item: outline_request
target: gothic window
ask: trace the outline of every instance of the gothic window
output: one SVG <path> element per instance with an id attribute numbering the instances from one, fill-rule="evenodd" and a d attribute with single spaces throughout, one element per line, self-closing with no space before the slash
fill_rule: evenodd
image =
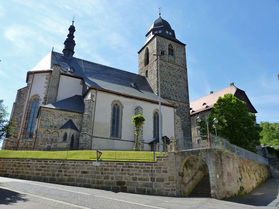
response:
<path id="1" fill-rule="evenodd" d="M 70 149 L 71 150 L 75 149 L 74 148 L 74 145 L 75 141 L 74 143 L 75 137 L 74 139 L 74 134 L 71 136 Z"/>
<path id="2" fill-rule="evenodd" d="M 146 70 L 145 73 L 145 77 L 148 78 L 148 70 Z"/>
<path id="3" fill-rule="evenodd" d="M 168 50 L 168 61 L 170 62 L 174 62 L 174 50 L 172 45 L 170 44 L 169 43 Z"/>
<path id="4" fill-rule="evenodd" d="M 159 139 L 159 114 L 156 110 L 153 115 L 153 138 L 155 139 Z"/>
<path id="5" fill-rule="evenodd" d="M 149 64 L 149 51 L 148 46 L 145 50 L 144 64 L 145 66 Z"/>
<path id="6" fill-rule="evenodd" d="M 112 105 L 112 109 L 111 126 L 111 137 L 117 138 L 121 138 L 121 134 L 122 118 L 122 107 L 120 103 L 118 102 L 114 102 Z"/>
<path id="7" fill-rule="evenodd" d="M 26 138 L 33 138 L 34 128 L 35 128 L 36 118 L 38 110 L 39 104 L 39 98 L 35 97 L 37 98 L 32 99 L 30 104 L 31 104 L 29 111 L 28 124 L 26 134 Z"/>
<path id="8" fill-rule="evenodd" d="M 66 140 L 67 142 L 67 133 L 64 133 L 63 138 L 64 143 Z"/>

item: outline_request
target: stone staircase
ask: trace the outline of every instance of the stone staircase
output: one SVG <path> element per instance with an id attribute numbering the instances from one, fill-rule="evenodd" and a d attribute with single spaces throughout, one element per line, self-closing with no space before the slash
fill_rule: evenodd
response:
<path id="1" fill-rule="evenodd" d="M 210 184 L 210 182 L 209 175 L 204 175 L 204 176 L 192 191 L 190 195 L 188 196 L 193 197 L 211 197 Z"/>

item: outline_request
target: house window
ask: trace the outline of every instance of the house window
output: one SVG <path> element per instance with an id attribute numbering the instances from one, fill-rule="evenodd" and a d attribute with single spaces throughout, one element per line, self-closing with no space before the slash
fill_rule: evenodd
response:
<path id="1" fill-rule="evenodd" d="M 173 46 L 170 44 L 169 43 L 168 50 L 168 61 L 170 62 L 174 62 L 174 53 Z"/>
<path id="2" fill-rule="evenodd" d="M 153 117 L 153 138 L 155 139 L 159 139 L 159 114 L 156 110 L 156 112 L 154 112 Z"/>
<path id="3" fill-rule="evenodd" d="M 113 103 L 112 107 L 112 111 L 111 126 L 111 137 L 117 138 L 121 138 L 121 127 L 122 111 L 122 107 L 120 103 L 118 101 L 117 103 Z"/>
<path id="4" fill-rule="evenodd" d="M 39 100 L 38 98 L 34 98 L 31 103 L 31 106 L 29 112 L 28 124 L 26 134 L 26 138 L 33 138 L 34 128 L 35 128 L 36 118 L 38 110 L 39 104 Z"/>
<path id="5" fill-rule="evenodd" d="M 148 46 L 145 50 L 144 64 L 145 66 L 149 64 L 149 51 Z"/>
<path id="6" fill-rule="evenodd" d="M 64 133 L 63 138 L 64 143 L 66 140 L 67 142 L 67 133 Z"/>

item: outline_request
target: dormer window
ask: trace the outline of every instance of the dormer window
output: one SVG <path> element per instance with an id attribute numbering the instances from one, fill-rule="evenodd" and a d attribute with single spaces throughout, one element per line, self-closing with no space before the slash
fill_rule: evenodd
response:
<path id="1" fill-rule="evenodd" d="M 172 45 L 170 44 L 169 43 L 168 50 L 168 61 L 173 63 L 174 61 L 174 50 Z"/>

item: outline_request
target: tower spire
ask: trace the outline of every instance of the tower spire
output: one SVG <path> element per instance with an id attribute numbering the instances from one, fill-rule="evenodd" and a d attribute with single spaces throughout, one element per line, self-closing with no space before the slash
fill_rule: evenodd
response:
<path id="1" fill-rule="evenodd" d="M 159 17 L 161 17 L 161 8 L 159 6 Z"/>
<path id="2" fill-rule="evenodd" d="M 64 42 L 64 46 L 63 53 L 66 58 L 71 58 L 75 52 L 74 53 L 74 48 L 76 44 L 75 45 L 74 36 L 75 29 L 74 22 L 74 18 L 72 21 L 72 25 L 70 25 L 69 30 L 68 28 L 69 32 L 65 41 Z"/>

